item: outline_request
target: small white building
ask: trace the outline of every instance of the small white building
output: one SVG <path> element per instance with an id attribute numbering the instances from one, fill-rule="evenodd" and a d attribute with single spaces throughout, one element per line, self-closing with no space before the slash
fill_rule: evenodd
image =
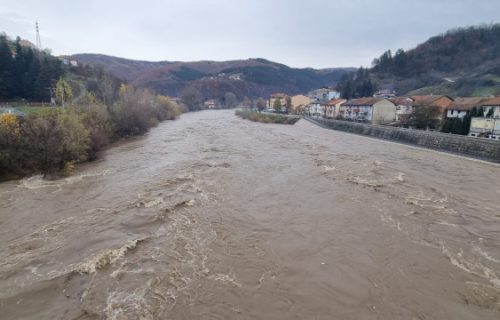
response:
<path id="1" fill-rule="evenodd" d="M 389 89 L 385 89 L 377 92 L 372 96 L 375 98 L 380 98 L 391 99 L 396 97 L 396 92 L 393 90 Z"/>
<path id="2" fill-rule="evenodd" d="M 309 115 L 315 117 L 319 117 L 323 115 L 324 113 L 324 104 L 320 102 L 311 102 L 309 105 L 308 111 Z"/>
<path id="3" fill-rule="evenodd" d="M 206 109 L 215 109 L 216 107 L 216 103 L 214 99 L 209 99 L 204 102 L 204 105 Z"/>

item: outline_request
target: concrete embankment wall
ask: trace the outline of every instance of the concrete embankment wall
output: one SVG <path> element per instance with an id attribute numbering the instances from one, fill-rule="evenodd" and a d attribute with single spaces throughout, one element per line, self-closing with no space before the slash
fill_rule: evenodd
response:
<path id="1" fill-rule="evenodd" d="M 336 130 L 379 138 L 423 147 L 472 157 L 484 160 L 500 163 L 500 142 L 496 141 L 442 133 L 438 132 L 407 129 L 365 124 L 345 121 L 318 119 L 307 118 L 304 118 L 323 127 Z"/>

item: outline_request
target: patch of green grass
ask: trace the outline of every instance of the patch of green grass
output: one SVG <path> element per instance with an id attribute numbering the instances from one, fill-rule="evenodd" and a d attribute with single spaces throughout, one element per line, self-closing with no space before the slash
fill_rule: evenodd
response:
<path id="1" fill-rule="evenodd" d="M 57 107 L 49 106 L 51 107 L 45 106 L 18 106 L 20 107 L 16 107 L 16 109 L 26 114 L 34 113 L 37 114 L 44 112 L 48 110 L 53 110 L 59 107 Z"/>
<path id="2" fill-rule="evenodd" d="M 294 125 L 301 117 L 284 115 L 264 113 L 260 113 L 256 111 L 242 110 L 238 110 L 234 113 L 241 118 L 256 122 L 268 123 L 287 124 Z"/>
<path id="3" fill-rule="evenodd" d="M 481 97 L 485 97 L 498 94 L 499 91 L 500 93 L 500 89 L 497 87 L 479 87 L 475 89 L 472 95 L 474 96 Z"/>

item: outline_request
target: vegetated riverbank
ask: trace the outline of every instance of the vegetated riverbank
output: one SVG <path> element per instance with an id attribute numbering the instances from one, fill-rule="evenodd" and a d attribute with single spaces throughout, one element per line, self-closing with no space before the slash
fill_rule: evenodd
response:
<path id="1" fill-rule="evenodd" d="M 106 106 L 98 102 L 93 94 L 88 93 L 84 102 L 79 105 L 64 108 L 58 107 L 48 108 L 39 112 L 30 113 L 25 117 L 18 117 L 12 114 L 0 114 L 0 181 L 18 178 L 29 175 L 38 174 L 49 176 L 71 175 L 75 163 L 96 160 L 99 151 L 112 142 L 122 138 L 143 134 L 161 121 L 174 119 L 183 111 L 181 107 L 165 96 L 155 95 L 144 89 L 137 89 L 131 86 L 121 85 L 117 101 L 112 106 Z"/>
<path id="2" fill-rule="evenodd" d="M 301 117 L 282 115 L 277 114 L 261 113 L 256 111 L 246 110 L 235 110 L 235 114 L 241 118 L 256 122 L 269 123 L 285 124 L 289 124 L 294 125 Z"/>

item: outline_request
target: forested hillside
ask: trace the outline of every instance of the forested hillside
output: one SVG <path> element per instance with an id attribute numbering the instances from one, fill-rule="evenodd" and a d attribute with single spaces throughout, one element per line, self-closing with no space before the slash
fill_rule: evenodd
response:
<path id="1" fill-rule="evenodd" d="M 307 68 L 303 69 L 291 68 L 285 65 L 262 59 L 255 59 L 224 61 L 170 62 L 166 61 L 158 62 L 139 61 L 94 54 L 78 54 L 70 57 L 82 63 L 94 66 L 101 66 L 105 69 L 139 87 L 149 87 L 160 93 L 172 96 L 180 96 L 186 91 L 197 91 L 203 99 L 213 98 L 220 99 L 228 92 L 233 92 L 240 100 L 245 97 L 254 98 L 268 95 L 275 92 L 286 92 L 290 94 L 301 93 L 324 86 L 334 86 L 344 74 L 356 69 L 350 68 L 343 68 L 318 70 Z"/>
<path id="2" fill-rule="evenodd" d="M 343 79 L 342 88 L 346 89 L 346 95 L 358 96 L 362 93 L 352 88 L 366 81 L 371 81 L 374 89 L 395 89 L 398 94 L 416 93 L 429 94 L 443 94 L 465 96 L 478 96 L 496 94 L 500 94 L 500 24 L 455 29 L 431 38 L 413 49 L 406 51 L 400 49 L 393 53 L 389 50 L 373 61 L 372 67 L 368 73 L 363 73 L 361 78 L 352 75 Z"/>

